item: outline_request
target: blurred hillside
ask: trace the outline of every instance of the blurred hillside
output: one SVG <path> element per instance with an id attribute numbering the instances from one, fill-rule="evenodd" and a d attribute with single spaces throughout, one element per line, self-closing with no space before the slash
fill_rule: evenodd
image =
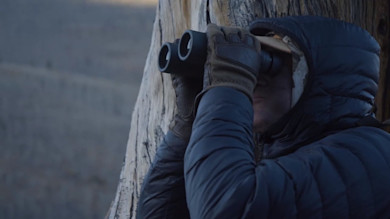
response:
<path id="1" fill-rule="evenodd" d="M 0 0 L 0 197 L 0 218 L 103 218 L 113 200 L 126 147 L 132 110 L 137 94 L 150 41 L 155 12 L 155 0 L 118 0 Z"/>

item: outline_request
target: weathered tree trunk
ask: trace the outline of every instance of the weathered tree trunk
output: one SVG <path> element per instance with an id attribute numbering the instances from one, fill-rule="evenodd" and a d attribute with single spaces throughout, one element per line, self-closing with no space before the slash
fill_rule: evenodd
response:
<path id="1" fill-rule="evenodd" d="M 211 22 L 221 25 L 230 25 L 245 26 L 256 17 L 277 17 L 291 15 L 319 15 L 336 18 L 357 24 L 370 32 L 378 41 L 382 47 L 381 58 L 381 72 L 379 90 L 377 97 L 377 115 L 379 119 L 390 118 L 390 98 L 389 33 L 390 23 L 389 18 L 390 4 L 388 0 L 321 0 L 239 0 L 160 0 L 156 13 L 153 35 L 150 50 L 146 63 L 142 83 L 132 118 L 131 126 L 125 159 L 122 169 L 115 199 L 108 213 L 108 218 L 134 218 L 140 189 L 143 179 L 154 156 L 156 149 L 167 130 L 170 121 L 174 114 L 175 102 L 175 96 L 171 84 L 171 76 L 158 72 L 157 65 L 157 57 L 159 49 L 162 43 L 179 38 L 186 29 L 192 29 L 200 31 L 205 31 L 207 23 Z"/>

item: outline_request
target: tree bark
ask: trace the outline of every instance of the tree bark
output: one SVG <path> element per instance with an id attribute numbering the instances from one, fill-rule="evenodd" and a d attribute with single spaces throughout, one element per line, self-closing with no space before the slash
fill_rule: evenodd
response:
<path id="1" fill-rule="evenodd" d="M 157 8 L 151 45 L 145 66 L 143 78 L 135 108 L 133 113 L 126 155 L 122 169 L 116 195 L 107 215 L 108 218 L 135 218 L 136 207 L 142 182 L 153 158 L 157 147 L 168 129 L 168 125 L 174 114 L 175 108 L 175 96 L 172 88 L 170 75 L 159 73 L 157 66 L 157 55 L 162 43 L 179 38 L 186 29 L 205 31 L 207 24 L 211 22 L 220 25 L 226 25 L 247 26 L 249 22 L 258 17 L 278 17 L 292 15 L 318 15 L 336 18 L 342 20 L 356 24 L 367 30 L 374 36 L 381 46 L 382 50 L 380 55 L 381 61 L 379 91 L 376 98 L 377 106 L 377 116 L 381 121 L 390 117 L 390 77 L 389 56 L 390 22 L 389 18 L 390 4 L 388 0 L 325 0 L 321 1 L 313 0 L 244 0 L 240 1 L 230 0 L 160 0 Z"/>

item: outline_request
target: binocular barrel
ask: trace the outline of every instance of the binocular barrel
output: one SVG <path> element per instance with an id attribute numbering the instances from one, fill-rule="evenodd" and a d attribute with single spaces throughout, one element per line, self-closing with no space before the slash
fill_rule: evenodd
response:
<path id="1" fill-rule="evenodd" d="M 207 55 L 207 37 L 205 33 L 190 30 L 186 30 L 180 39 L 176 39 L 174 43 L 167 42 L 163 44 L 159 52 L 158 63 L 159 70 L 162 72 L 174 74 L 182 74 L 189 77 L 203 77 L 203 70 Z M 277 71 L 281 66 L 281 59 L 270 52 L 262 50 L 260 56 L 261 68 L 259 73 L 264 73 L 266 74 Z"/>

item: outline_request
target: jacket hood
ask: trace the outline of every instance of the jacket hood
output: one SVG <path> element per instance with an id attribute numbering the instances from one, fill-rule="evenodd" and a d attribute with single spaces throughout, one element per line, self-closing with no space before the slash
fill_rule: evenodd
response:
<path id="1" fill-rule="evenodd" d="M 263 156 L 270 158 L 283 155 L 291 152 L 302 146 L 325 136 L 330 133 L 340 130 L 358 126 L 359 121 L 368 118 L 376 118 L 372 110 L 376 93 L 379 76 L 379 57 L 380 47 L 374 38 L 366 31 L 356 25 L 329 18 L 314 16 L 297 16 L 293 17 L 258 19 L 252 22 L 249 27 L 252 34 L 259 35 L 265 35 L 270 32 L 278 33 L 289 36 L 300 48 L 304 53 L 309 70 L 307 79 L 303 93 L 296 105 L 263 135 L 265 144 Z"/>

